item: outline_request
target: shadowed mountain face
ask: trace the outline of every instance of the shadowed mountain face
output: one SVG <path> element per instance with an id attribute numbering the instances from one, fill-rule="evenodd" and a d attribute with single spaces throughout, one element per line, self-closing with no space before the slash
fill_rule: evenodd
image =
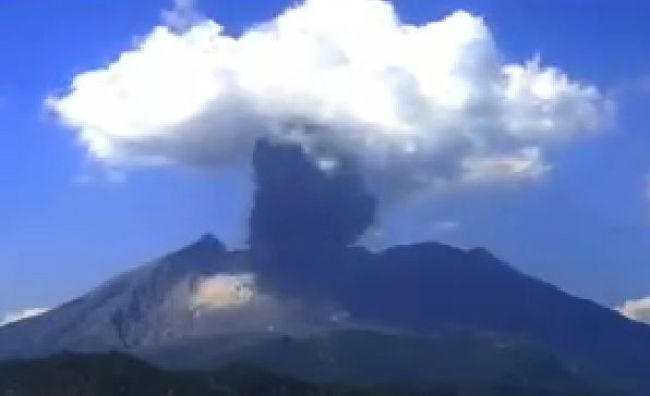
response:
<path id="1" fill-rule="evenodd" d="M 120 350 L 160 357 L 155 351 L 172 348 L 178 365 L 197 353 L 196 344 L 201 341 L 201 351 L 222 351 L 227 346 L 227 355 L 237 359 L 239 348 L 250 351 L 252 347 L 284 334 L 299 338 L 344 329 L 362 329 L 403 334 L 433 335 L 452 331 L 495 334 L 507 340 L 522 340 L 550 350 L 575 367 L 592 366 L 600 372 L 639 382 L 641 389 L 648 389 L 650 374 L 650 327 L 630 321 L 611 310 L 571 296 L 546 283 L 521 274 L 482 249 L 462 250 L 433 242 L 393 247 L 377 254 L 352 245 L 371 222 L 376 205 L 348 164 L 324 173 L 297 148 L 260 142 L 255 149 L 254 164 L 258 186 L 250 221 L 250 250 L 229 253 L 215 237 L 206 236 L 189 246 L 114 279 L 87 294 L 44 315 L 0 328 L 0 357 L 34 357 L 66 350 L 85 351 Z M 246 335 L 243 343 L 224 341 L 226 335 Z"/>

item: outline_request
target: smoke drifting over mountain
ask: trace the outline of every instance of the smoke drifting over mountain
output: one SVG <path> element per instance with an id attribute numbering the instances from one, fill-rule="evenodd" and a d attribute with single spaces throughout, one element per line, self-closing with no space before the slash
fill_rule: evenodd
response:
<path id="1" fill-rule="evenodd" d="M 237 36 L 229 36 L 217 22 L 202 18 L 182 20 L 190 25 L 182 29 L 159 26 L 108 65 L 76 75 L 67 91 L 47 99 L 47 106 L 67 125 L 72 127 L 94 158 L 111 166 L 177 164 L 214 168 L 235 161 L 246 161 L 258 139 L 299 144 L 323 168 L 333 168 L 343 159 L 355 162 L 369 186 L 383 199 L 463 185 L 528 180 L 542 176 L 552 165 L 545 159 L 546 148 L 558 142 L 565 142 L 600 128 L 607 122 L 610 104 L 595 87 L 571 80 L 559 68 L 543 66 L 537 57 L 522 63 L 506 63 L 483 18 L 462 11 L 418 26 L 402 22 L 389 2 L 380 0 L 308 0 Z M 183 16 L 193 12 L 183 8 Z"/>

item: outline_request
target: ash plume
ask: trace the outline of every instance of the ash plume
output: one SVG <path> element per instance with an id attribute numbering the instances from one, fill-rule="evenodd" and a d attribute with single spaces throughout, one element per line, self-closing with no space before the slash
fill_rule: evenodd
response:
<path id="1" fill-rule="evenodd" d="M 321 248 L 342 248 L 353 244 L 372 223 L 376 205 L 376 201 L 366 190 L 362 179 L 351 164 L 342 163 L 331 169 L 322 169 L 298 145 L 276 144 L 263 140 L 256 144 L 253 156 L 256 188 L 253 207 L 251 212 L 249 242 L 253 250 L 281 250 Z"/>

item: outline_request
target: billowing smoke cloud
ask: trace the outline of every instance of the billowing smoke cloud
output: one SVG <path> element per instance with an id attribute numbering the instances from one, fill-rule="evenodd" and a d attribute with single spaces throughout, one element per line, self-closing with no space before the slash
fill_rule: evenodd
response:
<path id="1" fill-rule="evenodd" d="M 349 169 L 343 161 L 336 168 L 324 170 L 308 158 L 302 148 L 296 145 L 281 145 L 260 141 L 256 145 L 253 156 L 256 186 L 254 204 L 251 212 L 249 242 L 254 249 L 259 250 L 294 248 L 304 249 L 334 247 L 344 247 L 351 244 L 372 224 L 375 210 L 375 200 L 366 192 L 362 179 L 355 172 L 356 168 Z"/>
<path id="2" fill-rule="evenodd" d="M 641 299 L 631 300 L 625 301 L 622 306 L 618 307 L 617 310 L 623 315 L 629 318 L 637 321 L 644 322 L 650 324 L 650 297 L 640 298 Z"/>
<path id="3" fill-rule="evenodd" d="M 34 317 L 39 316 L 47 312 L 50 309 L 42 308 L 29 308 L 18 311 L 10 312 L 5 314 L 0 320 L 0 327 L 13 323 L 26 319 Z"/>
<path id="4" fill-rule="evenodd" d="M 382 0 L 307 0 L 233 38 L 216 21 L 197 19 L 184 30 L 159 25 L 135 47 L 124 52 L 109 65 L 76 75 L 66 93 L 48 98 L 46 105 L 76 132 L 93 157 L 112 166 L 172 164 L 213 167 L 248 157 L 257 139 L 298 143 L 324 167 L 334 167 L 341 158 L 353 159 L 380 197 L 438 190 L 458 185 L 529 180 L 544 174 L 550 167 L 544 152 L 550 146 L 600 129 L 607 121 L 610 105 L 595 87 L 571 80 L 559 68 L 543 66 L 538 57 L 522 63 L 506 63 L 483 19 L 463 11 L 418 26 L 401 22 L 391 4 Z"/>

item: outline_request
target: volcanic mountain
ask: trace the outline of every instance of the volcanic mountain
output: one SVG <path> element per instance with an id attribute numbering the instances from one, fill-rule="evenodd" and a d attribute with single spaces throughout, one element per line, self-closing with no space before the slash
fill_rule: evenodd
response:
<path id="1" fill-rule="evenodd" d="M 650 378 L 650 326 L 628 320 L 613 310 L 567 294 L 551 285 L 520 273 L 482 248 L 464 250 L 434 242 L 394 247 L 376 253 L 353 244 L 372 222 L 376 204 L 351 164 L 342 161 L 337 168 L 323 170 L 298 147 L 259 142 L 253 156 L 257 188 L 250 220 L 249 249 L 231 252 L 215 237 L 208 235 L 181 249 L 113 279 L 94 290 L 43 315 L 0 328 L 0 358 L 42 357 L 64 351 L 89 352 L 117 351 L 134 353 L 165 366 L 190 367 L 212 366 L 234 360 L 253 360 L 278 365 L 289 355 L 286 371 L 302 374 L 306 366 L 325 373 L 328 366 L 344 367 L 350 359 L 362 359 L 354 367 L 367 365 L 366 376 L 375 366 L 377 378 L 389 371 L 416 373 L 415 365 L 433 365 L 422 354 L 444 354 L 440 341 L 464 335 L 471 348 L 467 360 L 476 359 L 477 349 L 496 357 L 500 350 L 544 350 L 560 359 L 566 370 L 605 374 L 638 384 Z M 400 353 L 400 344 L 420 354 Z M 369 363 L 375 358 L 386 362 L 380 367 Z M 350 337 L 362 331 L 375 336 Z M 381 341 L 367 344 L 377 336 Z"/>

